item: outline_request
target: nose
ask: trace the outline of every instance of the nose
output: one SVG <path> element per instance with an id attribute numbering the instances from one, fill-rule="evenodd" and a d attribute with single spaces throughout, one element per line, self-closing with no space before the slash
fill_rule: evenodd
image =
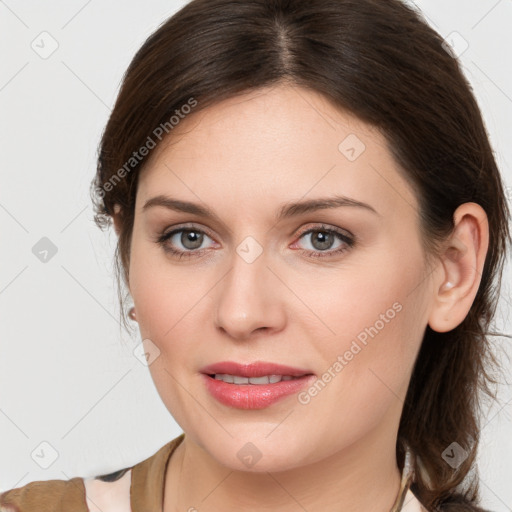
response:
<path id="1" fill-rule="evenodd" d="M 211 293 L 215 306 L 215 321 L 217 327 L 234 340 L 247 340 L 255 336 L 256 332 L 268 331 L 268 334 L 279 331 L 285 327 L 285 311 L 286 287 L 270 266 L 265 251 L 253 261 L 247 260 L 238 253 L 234 253 L 232 266 Z"/>

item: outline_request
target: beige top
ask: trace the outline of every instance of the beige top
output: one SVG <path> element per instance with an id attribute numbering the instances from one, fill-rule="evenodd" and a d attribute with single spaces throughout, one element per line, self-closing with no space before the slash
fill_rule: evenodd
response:
<path id="1" fill-rule="evenodd" d="M 168 462 L 173 452 L 183 439 L 185 434 L 181 434 L 161 448 L 151 456 L 134 466 L 103 476 L 86 478 L 76 477 L 69 480 L 54 480 L 30 482 L 24 486 L 6 491 L 0 494 L 0 512 L 162 512 L 165 475 Z M 401 512 L 428 512 L 417 499 L 410 489 L 407 490 Z"/>

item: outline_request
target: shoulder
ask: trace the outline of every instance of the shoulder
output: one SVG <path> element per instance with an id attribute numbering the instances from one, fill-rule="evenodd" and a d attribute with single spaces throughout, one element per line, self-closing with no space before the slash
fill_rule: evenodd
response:
<path id="1" fill-rule="evenodd" d="M 69 480 L 59 480 L 37 481 L 31 482 L 23 486 L 0 493 L 0 512 L 52 512 L 58 510 L 67 510 L 77 512 L 88 512 L 85 502 L 85 491 L 83 478 L 76 477 Z"/>
<path id="2" fill-rule="evenodd" d="M 152 455 L 136 464 L 114 472 L 93 477 L 77 477 L 67 480 L 34 481 L 23 486 L 5 491 L 0 494 L 0 512 L 105 512 L 109 510 L 124 511 L 130 512 L 130 507 L 132 498 L 137 507 L 143 509 L 153 504 L 152 509 L 156 510 L 161 508 L 161 490 L 167 462 L 174 450 L 184 438 L 184 433 L 170 441 Z"/>
<path id="3" fill-rule="evenodd" d="M 108 474 L 86 478 L 77 477 L 69 480 L 59 480 L 37 481 L 31 482 L 23 486 L 0 493 L 0 512 L 96 512 L 105 506 L 105 510 L 109 510 L 113 503 L 123 503 L 128 511 L 130 510 L 129 500 L 130 496 L 131 468 L 126 468 Z"/>

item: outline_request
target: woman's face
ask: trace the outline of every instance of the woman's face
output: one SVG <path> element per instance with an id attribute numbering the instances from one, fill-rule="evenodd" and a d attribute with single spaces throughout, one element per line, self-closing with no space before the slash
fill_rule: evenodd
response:
<path id="1" fill-rule="evenodd" d="M 229 468 L 256 471 L 279 471 L 315 462 L 342 451 L 346 454 L 384 450 L 394 455 L 396 433 L 411 373 L 427 322 L 432 293 L 420 237 L 417 199 L 400 174 L 381 134 L 356 118 L 338 110 L 323 97 L 304 88 L 281 85 L 227 100 L 183 119 L 171 132 L 171 144 L 157 147 L 139 177 L 129 273 L 129 283 L 152 377 L 163 402 L 189 439 L 217 461 Z M 245 384 L 222 382 L 207 375 L 214 373 L 257 376 L 294 374 L 294 370 L 255 366 L 251 375 L 242 366 L 256 362 L 272 363 L 297 369 L 293 380 L 261 379 Z M 147 203 L 159 195 L 191 206 L 182 209 Z M 241 367 L 210 367 L 225 361 L 238 363 Z M 332 201 L 330 207 L 315 208 L 315 201 Z M 158 238 L 175 230 L 161 245 Z"/>

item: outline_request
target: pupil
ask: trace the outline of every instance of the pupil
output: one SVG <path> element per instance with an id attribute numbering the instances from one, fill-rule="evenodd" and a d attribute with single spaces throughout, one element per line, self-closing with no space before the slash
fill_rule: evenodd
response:
<path id="1" fill-rule="evenodd" d="M 325 249 L 329 248 L 332 243 L 331 237 L 332 239 L 333 235 L 330 233 L 320 232 L 317 232 L 317 237 L 312 238 L 316 243 L 316 239 L 319 238 L 320 240 L 320 247 L 315 247 L 318 249 Z"/>
<path id="2" fill-rule="evenodd" d="M 202 239 L 202 235 L 197 233 L 193 231 L 184 231 L 181 238 L 183 245 L 189 249 L 194 249 L 201 246 Z"/>

